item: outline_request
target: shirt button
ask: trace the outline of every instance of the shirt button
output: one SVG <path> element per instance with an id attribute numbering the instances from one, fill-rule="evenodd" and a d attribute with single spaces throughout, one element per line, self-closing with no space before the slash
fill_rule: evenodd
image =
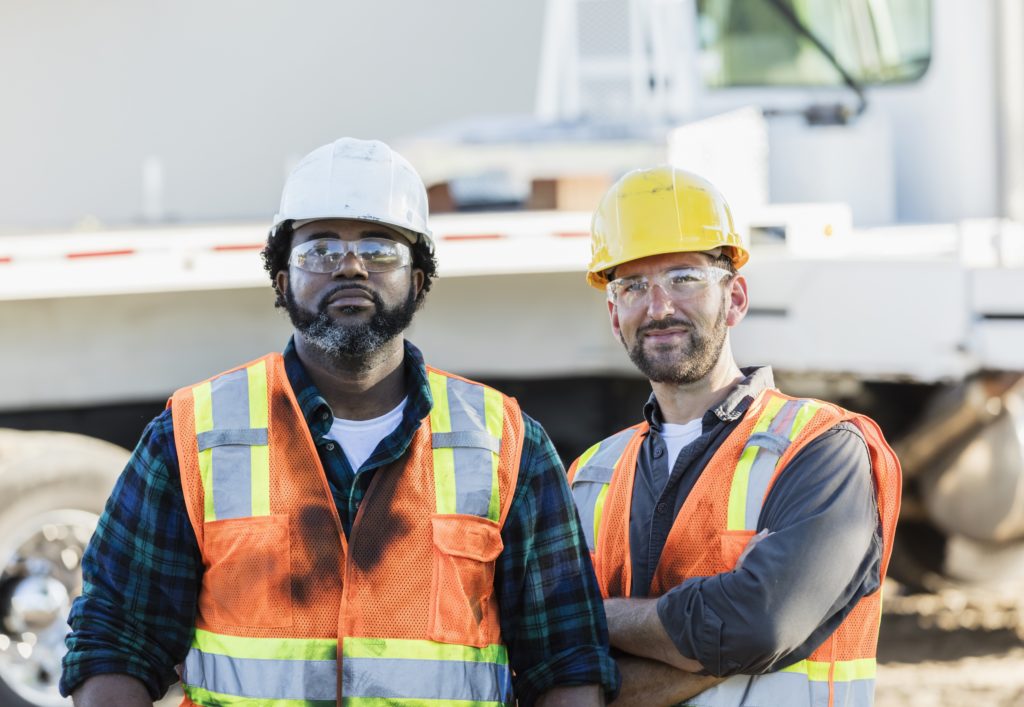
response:
<path id="1" fill-rule="evenodd" d="M 664 502 L 659 502 L 656 506 L 655 512 L 659 514 L 663 514 L 667 512 L 667 504 Z"/>
<path id="2" fill-rule="evenodd" d="M 653 452 L 653 457 L 657 459 L 657 458 L 661 458 L 664 454 L 664 447 L 656 446 Z"/>
<path id="3" fill-rule="evenodd" d="M 325 421 L 329 419 L 330 415 L 327 411 L 325 411 L 321 413 L 321 419 Z"/>
<path id="4" fill-rule="evenodd" d="M 333 451 L 336 445 L 332 442 L 328 442 L 325 446 L 328 451 Z"/>

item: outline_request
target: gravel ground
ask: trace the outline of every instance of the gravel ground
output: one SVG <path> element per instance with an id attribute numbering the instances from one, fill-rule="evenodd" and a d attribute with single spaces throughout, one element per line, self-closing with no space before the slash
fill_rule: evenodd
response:
<path id="1" fill-rule="evenodd" d="M 888 582 L 878 652 L 879 664 L 875 707 L 1024 707 L 1024 583 L 985 588 L 943 587 L 930 594 L 905 594 L 896 583 Z M 180 691 L 174 689 L 158 706 L 171 707 L 180 703 Z"/>
<path id="2" fill-rule="evenodd" d="M 886 586 L 885 606 L 878 651 L 879 663 L 876 697 L 876 707 L 954 707 L 984 705 L 991 707 L 1024 706 L 1024 584 L 1019 583 L 987 588 L 944 587 L 931 594 L 903 595 L 897 585 L 891 583 Z"/>

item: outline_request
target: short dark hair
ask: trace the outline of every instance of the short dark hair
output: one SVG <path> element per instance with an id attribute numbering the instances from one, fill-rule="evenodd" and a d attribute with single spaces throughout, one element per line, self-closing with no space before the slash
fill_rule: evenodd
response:
<path id="1" fill-rule="evenodd" d="M 279 271 L 287 271 L 294 231 L 292 221 L 288 219 L 269 231 L 266 244 L 261 252 L 264 268 L 268 273 L 276 294 L 275 307 L 285 307 L 284 294 L 277 290 L 276 276 Z M 424 283 L 416 299 L 417 304 L 421 304 L 433 281 L 437 275 L 437 263 L 432 249 L 424 238 L 420 237 L 416 243 L 411 245 L 412 267 L 421 270 L 424 275 Z"/>
<path id="2" fill-rule="evenodd" d="M 713 258 L 712 263 L 715 266 L 728 271 L 731 275 L 735 275 L 737 273 L 737 269 L 734 263 L 730 249 L 723 249 L 719 255 Z"/>

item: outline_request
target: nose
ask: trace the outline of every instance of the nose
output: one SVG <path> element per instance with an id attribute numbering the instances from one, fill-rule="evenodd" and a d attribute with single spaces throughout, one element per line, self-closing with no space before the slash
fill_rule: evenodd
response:
<path id="1" fill-rule="evenodd" d="M 360 278 L 364 279 L 368 278 L 368 273 L 362 260 L 353 252 L 348 252 L 343 257 L 339 266 L 332 275 L 332 277 L 339 278 Z"/>
<path id="2" fill-rule="evenodd" d="M 661 320 L 671 315 L 676 311 L 672 300 L 659 284 L 652 284 L 650 291 L 650 300 L 647 308 L 649 317 L 654 320 Z"/>

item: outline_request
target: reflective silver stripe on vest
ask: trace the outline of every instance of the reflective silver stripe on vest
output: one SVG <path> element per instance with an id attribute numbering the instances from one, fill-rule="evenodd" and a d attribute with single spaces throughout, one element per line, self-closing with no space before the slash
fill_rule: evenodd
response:
<path id="1" fill-rule="evenodd" d="M 226 444 L 212 447 L 213 493 L 214 508 L 217 519 L 235 518 L 252 516 L 251 465 L 251 448 L 245 444 Z M 214 379 L 211 383 L 211 393 L 214 431 L 250 429 L 250 416 L 248 374 L 244 368 Z"/>
<path id="2" fill-rule="evenodd" d="M 749 474 L 745 513 L 746 530 L 755 530 L 766 493 L 780 459 L 791 443 L 789 434 L 798 411 L 807 402 L 801 399 L 786 402 L 772 420 L 767 431 L 752 434 L 744 448 L 755 446 L 759 448 Z"/>
<path id="3" fill-rule="evenodd" d="M 683 703 L 689 707 L 827 707 L 829 703 L 829 688 L 827 682 L 809 680 L 805 674 L 782 672 L 754 676 L 736 675 Z M 875 681 L 870 679 L 834 683 L 834 707 L 871 707 L 874 702 Z"/>
<path id="4" fill-rule="evenodd" d="M 603 490 L 611 481 L 615 467 L 629 442 L 635 433 L 634 429 L 626 429 L 602 441 L 597 451 L 582 465 L 577 468 L 571 490 L 580 518 L 588 548 L 592 552 L 596 552 L 596 543 L 595 520 L 598 500 Z"/>
<path id="5" fill-rule="evenodd" d="M 432 448 L 452 447 L 455 483 L 455 513 L 488 517 L 493 489 L 492 454 L 500 452 L 500 441 L 489 434 L 486 422 L 484 387 L 446 376 L 446 381 L 451 432 L 432 435 Z M 481 444 L 472 444 L 475 437 Z M 452 440 L 459 444 L 447 444 Z"/>
<path id="6" fill-rule="evenodd" d="M 510 703 L 512 699 L 511 673 L 508 666 L 494 663 L 439 660 L 423 660 L 376 658 L 345 658 L 343 662 L 343 694 L 345 698 L 435 699 L 445 701 L 465 700 Z"/>
<path id="7" fill-rule="evenodd" d="M 215 693 L 267 700 L 276 699 L 307 700 L 336 700 L 337 664 L 336 660 L 285 660 L 240 658 L 204 652 L 193 647 L 187 655 L 184 666 L 182 681 L 184 685 L 198 687 Z"/>
<path id="8" fill-rule="evenodd" d="M 432 433 L 432 448 L 478 448 L 487 449 L 496 454 L 500 453 L 500 440 L 486 432 L 474 431 L 460 431 L 458 432 L 438 432 Z"/>
<path id="9" fill-rule="evenodd" d="M 198 451 L 204 451 L 218 446 L 231 445 L 240 445 L 255 446 L 268 444 L 268 429 L 216 429 L 205 432 L 197 433 Z"/>

